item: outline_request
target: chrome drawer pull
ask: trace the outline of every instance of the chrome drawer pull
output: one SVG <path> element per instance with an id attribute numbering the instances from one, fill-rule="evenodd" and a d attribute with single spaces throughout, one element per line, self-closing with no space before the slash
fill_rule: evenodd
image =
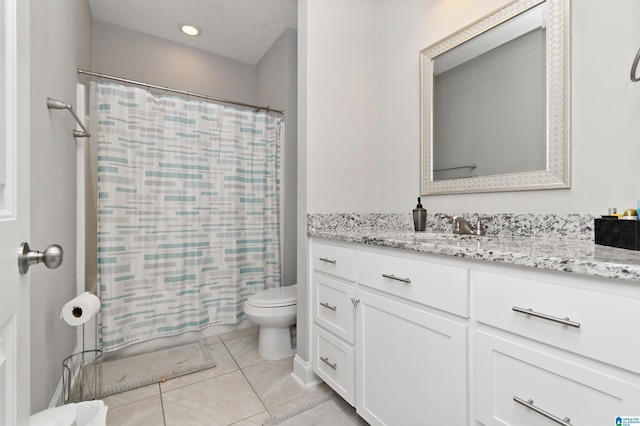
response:
<path id="1" fill-rule="evenodd" d="M 382 274 L 382 277 L 398 281 L 409 284 L 411 283 L 411 279 L 407 278 L 398 277 L 392 274 Z"/>
<path id="2" fill-rule="evenodd" d="M 326 364 L 331 368 L 334 370 L 337 370 L 337 363 L 333 363 L 329 362 L 329 361 L 328 357 L 320 357 L 320 360 L 324 362 Z"/>
<path id="3" fill-rule="evenodd" d="M 325 262 L 333 264 L 336 264 L 336 260 L 326 258 L 322 257 L 320 258 L 319 259 L 319 260 Z"/>
<path id="4" fill-rule="evenodd" d="M 533 405 L 533 401 L 534 400 L 530 399 L 526 401 L 514 395 L 513 400 L 516 402 L 526 407 L 559 424 L 565 426 L 572 426 L 570 422 L 570 418 L 568 417 L 561 419 Z"/>
<path id="5" fill-rule="evenodd" d="M 319 304 L 324 307 L 329 309 L 333 311 L 335 311 L 337 310 L 337 306 L 332 306 L 325 302 L 320 302 Z"/>
<path id="6" fill-rule="evenodd" d="M 577 328 L 580 328 L 580 323 L 572 321 L 567 317 L 560 318 L 541 313 L 532 310 L 531 308 L 527 309 L 514 306 L 512 308 L 513 311 L 540 318 L 570 326 Z"/>

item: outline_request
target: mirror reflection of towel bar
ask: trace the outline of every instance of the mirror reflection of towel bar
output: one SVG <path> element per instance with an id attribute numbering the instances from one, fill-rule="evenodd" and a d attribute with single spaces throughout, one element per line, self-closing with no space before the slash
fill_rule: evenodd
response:
<path id="1" fill-rule="evenodd" d="M 47 107 L 50 109 L 65 109 L 69 111 L 72 115 L 82 130 L 82 131 L 74 129 L 73 133 L 74 137 L 90 137 L 90 134 L 73 109 L 73 106 L 58 100 L 50 98 L 47 98 Z"/>
<path id="2" fill-rule="evenodd" d="M 435 169 L 432 171 L 437 172 L 459 169 L 469 168 L 473 169 L 477 168 L 477 166 L 474 162 L 473 164 L 463 166 L 451 167 L 449 168 Z"/>
<path id="3" fill-rule="evenodd" d="M 447 179 L 463 179 L 474 178 L 478 177 L 478 176 L 474 174 L 472 175 L 465 176 L 461 176 L 450 178 Z"/>

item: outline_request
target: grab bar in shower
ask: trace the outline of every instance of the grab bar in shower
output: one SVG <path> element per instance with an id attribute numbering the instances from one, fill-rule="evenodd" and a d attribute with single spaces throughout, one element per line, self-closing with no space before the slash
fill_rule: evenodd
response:
<path id="1" fill-rule="evenodd" d="M 83 137 L 89 137 L 91 136 L 89 132 L 78 116 L 73 109 L 73 106 L 58 100 L 50 98 L 47 98 L 47 107 L 50 109 L 65 109 L 69 111 L 82 130 L 82 131 L 74 129 L 73 133 L 74 137 L 82 138 Z"/>

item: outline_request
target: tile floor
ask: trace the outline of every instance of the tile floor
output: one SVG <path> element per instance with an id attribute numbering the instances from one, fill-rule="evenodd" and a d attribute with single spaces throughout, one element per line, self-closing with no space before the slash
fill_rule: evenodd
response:
<path id="1" fill-rule="evenodd" d="M 178 426 L 200 425 L 223 426 L 231 425 L 242 426 L 261 425 L 266 418 L 283 414 L 295 407 L 316 399 L 330 391 L 329 387 L 323 383 L 309 388 L 302 386 L 291 377 L 293 366 L 293 356 L 277 361 L 266 361 L 258 356 L 258 327 L 252 327 L 216 336 L 220 343 L 213 343 L 217 367 L 160 383 L 107 397 L 104 400 L 108 408 L 107 426 Z"/>

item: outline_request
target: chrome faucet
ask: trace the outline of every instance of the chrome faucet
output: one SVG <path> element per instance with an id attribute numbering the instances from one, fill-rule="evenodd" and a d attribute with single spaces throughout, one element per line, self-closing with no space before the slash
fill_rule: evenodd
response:
<path id="1" fill-rule="evenodd" d="M 485 235 L 485 228 L 483 222 L 491 220 L 493 216 L 479 216 L 476 220 L 475 226 L 470 223 L 465 219 L 458 216 L 453 216 L 453 233 L 463 235 L 476 235 L 481 236 Z"/>

